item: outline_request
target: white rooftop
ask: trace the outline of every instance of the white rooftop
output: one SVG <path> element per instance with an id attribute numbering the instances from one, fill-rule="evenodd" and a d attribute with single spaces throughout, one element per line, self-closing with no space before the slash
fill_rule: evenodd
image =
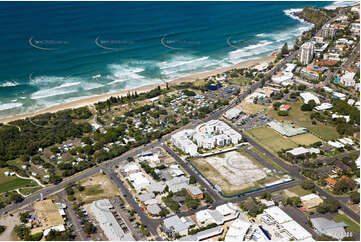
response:
<path id="1" fill-rule="evenodd" d="M 278 207 L 277 206 L 273 206 L 273 207 L 268 208 L 263 211 L 267 214 L 274 220 L 279 224 L 282 224 L 287 222 L 292 221 L 292 218 L 282 210 Z"/>

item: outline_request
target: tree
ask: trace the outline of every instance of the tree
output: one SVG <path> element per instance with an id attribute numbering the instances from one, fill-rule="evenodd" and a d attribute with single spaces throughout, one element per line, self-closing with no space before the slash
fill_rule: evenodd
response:
<path id="1" fill-rule="evenodd" d="M 269 192 L 265 192 L 262 196 L 262 198 L 267 200 L 270 201 L 272 197 L 271 193 Z"/>
<path id="2" fill-rule="evenodd" d="M 288 116 L 288 111 L 281 110 L 277 112 L 278 116 Z"/>
<path id="3" fill-rule="evenodd" d="M 310 104 L 304 104 L 301 106 L 301 110 L 304 111 L 312 111 L 313 108 L 312 107 Z"/>
<path id="4" fill-rule="evenodd" d="M 30 233 L 30 228 L 27 227 L 23 224 L 19 225 L 16 225 L 14 228 L 14 230 L 18 237 L 23 240 L 27 240 L 28 237 Z"/>
<path id="5" fill-rule="evenodd" d="M 356 192 L 352 192 L 350 196 L 350 198 L 353 204 L 359 204 L 360 202 L 360 193 L 355 191 Z"/>
<path id="6" fill-rule="evenodd" d="M 6 227 L 7 226 L 0 225 L 0 234 L 5 231 Z"/>
<path id="7" fill-rule="evenodd" d="M 317 211 L 317 212 L 322 213 L 333 212 L 337 212 L 340 206 L 339 202 L 336 200 L 331 200 L 327 199 L 329 200 L 324 200 L 323 203 L 318 206 Z"/>
<path id="8" fill-rule="evenodd" d="M 346 178 L 338 180 L 333 189 L 336 194 L 342 194 L 350 191 L 354 189 L 355 185 L 354 181 L 350 180 L 352 179 L 347 179 Z"/>
<path id="9" fill-rule="evenodd" d="M 281 53 L 283 55 L 288 54 L 289 53 L 288 46 L 287 42 L 282 46 Z"/>
<path id="10" fill-rule="evenodd" d="M 282 104 L 283 103 L 278 102 L 274 102 L 273 105 L 274 110 L 278 110 L 279 108 Z"/>
<path id="11" fill-rule="evenodd" d="M 191 184 L 195 184 L 196 182 L 196 178 L 194 176 L 190 176 L 189 183 Z"/>
<path id="12" fill-rule="evenodd" d="M 309 180 L 304 180 L 306 181 L 303 181 L 301 185 L 303 189 L 308 190 L 312 190 L 316 187 L 315 186 L 314 182 Z"/>
<path id="13" fill-rule="evenodd" d="M 27 223 L 31 217 L 30 213 L 28 212 L 24 212 L 26 213 L 20 213 L 20 221 L 23 223 Z"/>
<path id="14" fill-rule="evenodd" d="M 97 229 L 91 222 L 86 221 L 84 224 L 84 229 L 85 233 L 89 234 L 93 234 L 96 233 Z"/>

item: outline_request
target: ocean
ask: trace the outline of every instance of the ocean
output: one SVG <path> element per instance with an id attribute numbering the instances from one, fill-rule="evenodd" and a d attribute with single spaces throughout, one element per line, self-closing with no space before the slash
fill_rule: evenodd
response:
<path id="1" fill-rule="evenodd" d="M 306 6 L 327 7 L 350 5 L 350 2 L 0 2 L 0 54 L 0 117 L 29 112 L 90 96 L 172 80 L 190 74 L 228 66 L 251 59 L 268 56 L 279 49 L 286 42 L 291 46 L 295 39 L 313 26 L 294 17 L 290 14 Z"/>

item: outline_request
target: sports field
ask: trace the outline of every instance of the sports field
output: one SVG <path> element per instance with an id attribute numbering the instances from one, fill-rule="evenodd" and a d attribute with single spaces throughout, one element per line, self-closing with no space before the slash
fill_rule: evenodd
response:
<path id="1" fill-rule="evenodd" d="M 285 138 L 269 127 L 261 127 L 252 129 L 243 132 L 250 135 L 252 139 L 253 137 L 257 142 L 273 151 L 274 152 L 280 151 L 281 149 L 285 149 L 296 148 L 298 145 L 290 139 L 289 138 Z"/>
<path id="2" fill-rule="evenodd" d="M 308 134 L 303 134 L 291 137 L 289 139 L 298 144 L 303 145 L 309 146 L 310 145 L 314 144 L 315 142 L 322 141 L 321 139 L 314 135 L 310 133 L 306 133 Z"/>
<path id="3" fill-rule="evenodd" d="M 337 131 L 335 127 L 330 124 L 326 125 L 322 123 L 317 121 L 317 124 L 313 125 L 310 118 L 311 112 L 305 112 L 301 111 L 302 102 L 300 101 L 293 103 L 287 103 L 292 107 L 290 111 L 288 116 L 278 116 L 277 111 L 272 108 L 266 111 L 266 114 L 280 121 L 286 120 L 289 121 L 294 122 L 297 126 L 306 128 L 318 136 L 327 141 L 330 140 L 340 138 L 340 136 Z"/>

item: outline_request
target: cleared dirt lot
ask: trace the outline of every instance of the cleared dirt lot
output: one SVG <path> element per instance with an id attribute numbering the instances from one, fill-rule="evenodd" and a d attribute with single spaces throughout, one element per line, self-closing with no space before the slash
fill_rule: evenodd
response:
<path id="1" fill-rule="evenodd" d="M 81 182 L 80 184 L 85 187 L 84 191 L 75 193 L 75 197 L 76 197 L 78 201 L 82 201 L 85 203 L 89 203 L 96 200 L 114 197 L 118 195 L 120 195 L 120 193 L 116 186 L 112 183 L 108 176 L 102 174 L 98 174 L 93 176 L 88 179 Z"/>
<path id="2" fill-rule="evenodd" d="M 221 154 L 202 158 L 193 159 L 192 162 L 212 183 L 221 187 L 224 193 L 235 193 L 244 189 L 251 187 L 257 186 L 257 181 L 264 180 L 267 176 L 264 168 L 244 155 L 237 151 L 233 151 Z"/>

